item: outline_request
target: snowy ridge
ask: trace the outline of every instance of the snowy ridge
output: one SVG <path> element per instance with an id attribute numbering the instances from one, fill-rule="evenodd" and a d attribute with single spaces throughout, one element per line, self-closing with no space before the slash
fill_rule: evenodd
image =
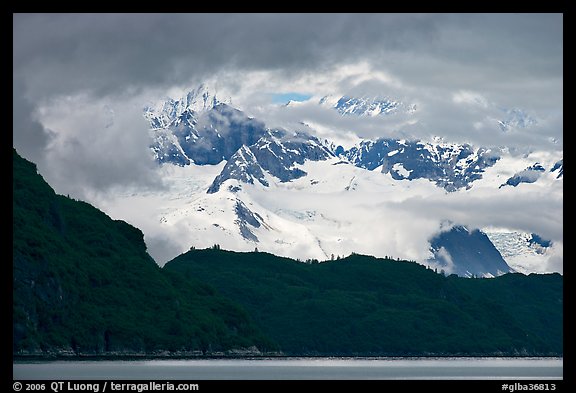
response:
<path id="1" fill-rule="evenodd" d="M 365 170 L 337 157 L 329 157 L 324 160 L 307 160 L 292 167 L 307 174 L 284 182 L 264 170 L 250 179 L 228 177 L 222 180 L 217 191 L 206 193 L 215 180 L 233 160 L 214 165 L 169 166 L 166 180 L 172 186 L 164 193 L 146 195 L 122 195 L 112 205 L 116 207 L 115 215 L 138 225 L 146 234 L 160 230 L 173 245 L 176 254 L 164 258 L 173 257 L 193 246 L 199 248 L 209 247 L 216 243 L 227 249 L 246 251 L 259 250 L 303 260 L 311 259 L 328 260 L 332 255 L 345 256 L 355 252 L 383 257 L 390 256 L 413 260 L 434 267 L 441 266 L 447 273 L 460 272 L 454 267 L 443 265 L 430 250 L 431 240 L 442 231 L 436 218 L 423 216 L 405 203 L 417 199 L 437 201 L 446 199 L 446 191 L 427 179 L 397 180 L 388 173 Z M 472 196 L 486 192 L 513 192 L 498 188 L 504 176 L 500 171 L 508 166 L 499 161 L 497 166 L 488 170 L 479 184 L 467 190 L 461 190 L 451 194 L 468 193 Z M 240 168 L 255 163 L 256 155 L 245 145 L 234 158 L 235 167 Z M 520 271 L 518 256 L 503 251 L 501 242 L 492 241 L 511 268 Z M 554 173 L 547 172 L 548 176 L 543 176 L 537 182 L 524 185 L 539 190 L 543 181 L 557 182 Z M 130 200 L 138 197 L 140 206 L 144 200 L 149 210 L 144 216 L 142 210 L 132 211 Z M 477 276 L 501 274 L 505 269 L 483 273 L 468 267 L 465 271 Z M 521 159 L 516 165 L 523 168 L 532 157 Z M 545 258 L 538 254 L 538 263 L 545 263 L 552 254 Z M 533 259 L 533 271 L 544 268 Z M 487 228 L 486 232 L 493 241 L 494 228 Z M 253 170 L 238 172 L 255 174 Z"/>
<path id="2" fill-rule="evenodd" d="M 248 147 L 244 146 L 229 160 L 222 172 L 214 181 L 207 193 L 217 192 L 224 181 L 228 179 L 236 179 L 252 185 L 255 178 L 264 186 L 268 186 L 268 182 L 264 178 L 264 171 L 280 181 L 285 182 L 307 175 L 304 171 L 294 166 L 298 164 L 302 164 L 307 160 L 323 160 L 333 155 L 318 139 L 303 132 L 290 133 L 284 130 L 270 130 L 254 144 Z"/>
<path id="3" fill-rule="evenodd" d="M 543 172 L 545 172 L 545 168 L 539 163 L 534 164 L 519 172 L 518 172 L 508 179 L 506 182 L 499 187 L 510 186 L 516 187 L 521 183 L 532 183 L 536 182 Z"/>
<path id="4" fill-rule="evenodd" d="M 396 180 L 425 178 L 435 182 L 438 186 L 450 191 L 471 187 L 474 181 L 480 179 L 485 169 L 495 164 L 500 157 L 500 153 L 486 148 L 473 149 L 470 145 L 451 144 L 442 142 L 436 143 L 388 139 L 381 139 L 374 141 L 366 141 L 344 153 L 348 160 L 358 166 L 370 170 L 380 167 L 383 173 L 390 173 Z"/>
<path id="5" fill-rule="evenodd" d="M 537 121 L 521 109 L 514 108 L 512 109 L 505 110 L 505 117 L 503 120 L 499 120 L 498 124 L 501 130 L 505 132 L 515 128 L 522 129 L 530 127 L 538 123 Z"/>
<path id="6" fill-rule="evenodd" d="M 527 274 L 544 266 L 550 265 L 549 261 L 556 259 L 560 262 L 562 257 L 561 246 L 552 243 L 544 246 L 533 240 L 536 235 L 518 231 L 488 230 L 486 233 L 494 245 L 512 268 L 520 272 Z"/>
<path id="7" fill-rule="evenodd" d="M 471 231 L 450 233 L 444 223 L 450 219 L 454 228 L 465 226 L 469 200 L 481 204 L 485 195 L 501 194 L 508 199 L 517 189 L 524 195 L 543 195 L 554 200 L 562 197 L 563 164 L 561 151 L 554 154 L 534 152 L 520 157 L 503 148 L 485 148 L 446 142 L 439 137 L 430 142 L 405 139 L 364 140 L 349 148 L 315 137 L 313 126 L 303 126 L 308 132 L 271 129 L 261 122 L 199 90 L 179 100 L 167 100 L 154 111 L 147 109 L 153 143 L 151 147 L 158 162 L 173 164 L 160 167 L 169 172 L 165 180 L 172 186 L 166 193 L 146 196 L 161 205 L 150 207 L 151 222 L 141 223 L 124 217 L 150 233 L 160 226 L 165 237 L 182 253 L 190 247 L 209 247 L 216 243 L 227 249 L 243 251 L 261 250 L 302 260 L 311 259 L 325 260 L 355 252 L 383 257 L 390 256 L 413 260 L 431 266 L 441 266 L 446 272 L 467 276 L 497 276 L 513 269 L 522 272 L 519 254 L 506 252 L 516 248 L 509 242 L 499 241 L 491 234 L 515 230 L 503 227 L 471 227 Z M 389 115 L 408 107 L 400 102 L 380 99 L 345 100 L 341 97 L 326 97 L 322 105 L 337 105 L 348 114 L 364 116 Z M 554 242 L 548 251 L 534 256 L 533 271 L 546 271 L 554 258 L 561 260 L 562 243 Z M 476 255 L 493 255 L 502 262 L 486 266 Z M 525 175 L 529 170 L 529 180 L 501 187 L 517 175 Z M 420 210 L 420 200 L 441 207 L 436 214 L 433 209 Z M 459 250 L 451 236 L 461 236 L 465 250 Z M 452 205 L 464 201 L 462 212 L 454 211 Z M 193 182 L 185 181 L 185 172 L 196 178 Z M 114 204 L 126 207 L 125 203 L 118 200 Z"/>
<path id="8" fill-rule="evenodd" d="M 214 193 L 218 191 L 223 182 L 229 179 L 235 179 L 243 183 L 254 184 L 254 179 L 264 186 L 268 186 L 269 184 L 263 170 L 252 151 L 247 146 L 243 145 L 230 159 L 226 164 L 221 172 L 214 180 L 210 187 L 208 188 L 207 193 Z"/>
<path id="9" fill-rule="evenodd" d="M 231 176 L 237 179 L 247 179 L 262 178 L 262 168 L 285 182 L 306 174 L 291 167 L 295 163 L 302 164 L 305 159 L 322 160 L 332 155 L 344 158 L 358 166 L 370 170 L 378 168 L 384 173 L 390 173 L 396 180 L 424 178 L 435 182 L 438 186 L 450 191 L 471 187 L 472 182 L 481 178 L 485 168 L 493 165 L 499 158 L 499 152 L 483 148 L 474 149 L 468 145 L 449 144 L 442 141 L 430 142 L 384 139 L 364 141 L 348 150 L 329 141 L 320 141 L 311 135 L 301 132 L 293 135 L 282 130 L 270 130 L 264 124 L 225 104 L 219 104 L 217 98 L 199 89 L 186 95 L 186 100 L 168 101 L 172 106 L 168 116 L 179 115 L 163 128 L 154 128 L 154 120 L 150 124 L 156 132 L 155 140 L 151 147 L 157 160 L 162 163 L 169 162 L 182 166 L 193 162 L 200 165 L 217 163 L 223 160 L 229 160 L 242 145 L 249 147 L 259 163 L 236 168 L 228 167 L 210 190 L 214 193 L 219 187 L 218 183 Z M 335 102 L 342 108 L 357 108 L 350 113 L 360 114 L 358 108 L 386 108 L 387 113 L 404 105 L 394 101 L 385 101 L 381 99 L 363 100 L 344 97 Z M 204 110 L 199 116 L 189 109 L 189 102 L 203 102 Z M 256 173 L 239 173 L 252 167 Z M 210 108 L 204 104 L 211 100 L 216 104 Z M 323 102 L 330 102 L 327 96 Z M 253 148 L 258 142 L 262 145 Z M 229 166 L 234 165 L 236 157 Z M 187 104 L 174 104 L 180 102 Z"/>
<path id="10" fill-rule="evenodd" d="M 260 186 L 245 188 L 252 201 L 264 209 L 277 215 L 276 219 L 285 219 L 283 226 L 288 228 L 292 223 L 305 224 L 313 240 L 307 244 L 319 244 L 307 254 L 299 254 L 291 249 L 278 250 L 278 244 L 283 244 L 275 239 L 274 253 L 304 259 L 312 257 L 322 260 L 322 256 L 347 255 L 352 252 L 363 252 L 373 255 L 395 255 L 433 266 L 438 266 L 442 262 L 419 247 L 429 247 L 430 237 L 423 235 L 419 240 L 416 234 L 420 231 L 421 219 L 415 227 L 409 225 L 411 213 L 400 213 L 392 207 L 414 197 L 437 199 L 442 197 L 443 191 L 427 180 L 400 181 L 376 171 L 367 171 L 336 158 L 331 158 L 325 161 L 310 161 L 300 167 L 307 175 L 289 182 L 280 182 L 272 177 L 266 192 L 262 194 Z M 506 262 L 511 261 L 514 265 L 500 264 L 486 271 L 474 270 L 471 266 L 464 271 L 461 266 L 444 266 L 447 272 L 471 276 L 496 276 L 512 270 L 524 271 L 515 263 L 516 255 L 502 252 L 500 247 L 493 248 L 487 240 L 473 252 L 494 253 L 497 249 Z M 388 239 L 399 235 L 414 237 L 413 249 L 397 248 Z M 389 222 L 402 222 L 398 233 L 393 229 L 382 230 L 374 223 Z M 498 183 L 487 178 L 485 184 L 477 191 L 482 194 L 487 186 L 495 191 Z M 435 223 L 429 222 L 429 233 L 439 233 Z M 546 260 L 540 258 L 541 267 L 547 265 Z M 258 247 L 264 251 L 268 245 L 264 244 Z M 499 175 L 492 171 L 488 176 Z M 536 190 L 543 185 L 535 184 Z M 472 187 L 467 193 L 474 193 Z M 551 176 L 545 180 L 553 181 Z M 465 248 L 472 249 L 468 243 Z"/>
<path id="11" fill-rule="evenodd" d="M 399 101 L 386 97 L 353 97 L 345 95 L 340 97 L 332 95 L 322 97 L 318 104 L 332 108 L 337 111 L 342 115 L 346 115 L 367 116 L 372 117 L 386 115 L 390 115 L 402 111 L 406 113 L 412 113 L 416 111 L 416 105 L 407 105 Z"/>
<path id="12" fill-rule="evenodd" d="M 181 116 L 187 112 L 189 116 L 209 110 L 221 103 L 229 104 L 231 101 L 220 101 L 216 96 L 204 83 L 196 88 L 191 90 L 182 97 L 176 100 L 169 98 L 162 100 L 157 103 L 144 108 L 144 116 L 150 123 L 152 129 L 160 129 L 168 127 L 178 120 Z"/>
<path id="13" fill-rule="evenodd" d="M 556 174 L 556 178 L 558 179 L 563 176 L 563 158 L 555 163 L 554 164 L 550 170 L 550 172 L 554 173 Z"/>
<path id="14" fill-rule="evenodd" d="M 152 142 L 150 147 L 156 159 L 161 163 L 175 164 L 181 166 L 193 163 L 200 165 L 213 165 L 229 159 L 242 145 L 248 146 L 254 143 L 261 137 L 267 134 L 268 130 L 263 123 L 247 116 L 242 112 L 224 103 L 217 103 L 216 105 L 199 113 L 187 109 L 171 121 L 167 126 L 160 128 L 152 128 Z"/>

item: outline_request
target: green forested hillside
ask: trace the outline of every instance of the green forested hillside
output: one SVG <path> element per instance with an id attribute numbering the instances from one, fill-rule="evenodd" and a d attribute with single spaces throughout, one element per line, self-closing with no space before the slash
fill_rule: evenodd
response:
<path id="1" fill-rule="evenodd" d="M 306 264 L 264 253 L 239 253 L 215 250 L 192 250 L 168 263 L 164 269 L 192 279 L 198 279 L 215 287 L 224 295 L 241 303 L 264 332 L 277 342 L 286 354 L 352 355 L 562 355 L 563 331 L 562 297 L 563 279 L 560 274 L 536 275 L 509 274 L 493 279 L 472 279 L 453 276 L 445 277 L 416 263 L 353 255 L 345 259 L 315 264 Z"/>
<path id="2" fill-rule="evenodd" d="M 115 221 L 91 205 L 56 194 L 37 172 L 35 165 L 19 156 L 14 149 L 13 156 L 13 354 L 63 352 L 88 354 L 129 352 L 136 353 L 150 353 L 156 351 L 221 351 L 256 346 L 262 350 L 275 349 L 274 345 L 262 335 L 243 309 L 217 293 L 209 286 L 191 278 L 184 279 L 177 274 L 160 269 L 147 253 L 142 232 L 122 221 Z"/>
<path id="3" fill-rule="evenodd" d="M 509 274 L 493 279 L 472 279 L 444 276 L 415 263 L 356 255 L 330 262 L 307 264 L 265 253 L 237 253 L 217 249 L 189 251 L 160 268 L 147 254 L 142 232 L 122 221 L 115 221 L 91 205 L 56 194 L 37 172 L 35 165 L 13 152 L 13 351 L 14 355 L 30 353 L 108 354 L 119 355 L 128 353 L 147 354 L 169 351 L 199 351 L 208 354 L 255 346 L 262 351 L 280 351 L 289 355 L 561 355 L 563 351 L 563 278 L 560 274 L 534 275 Z"/>

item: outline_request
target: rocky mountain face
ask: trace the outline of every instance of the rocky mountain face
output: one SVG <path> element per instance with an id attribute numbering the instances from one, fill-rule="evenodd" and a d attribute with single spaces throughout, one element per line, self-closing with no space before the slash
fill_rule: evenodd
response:
<path id="1" fill-rule="evenodd" d="M 217 191 L 219 184 L 229 178 L 242 179 L 250 183 L 257 179 L 266 186 L 262 173 L 267 172 L 284 182 L 306 175 L 293 166 L 307 160 L 318 161 L 334 156 L 342 157 L 360 168 L 390 173 L 395 180 L 424 178 L 430 180 L 449 191 L 469 187 L 473 181 L 481 178 L 484 169 L 493 165 L 499 158 L 498 152 L 484 148 L 475 149 L 469 145 L 464 145 L 388 139 L 367 140 L 347 150 L 328 142 L 323 142 L 305 132 L 292 132 L 267 128 L 264 123 L 247 116 L 241 111 L 222 103 L 203 86 L 179 100 L 168 100 L 157 106 L 157 111 L 149 107 L 145 108 L 145 116 L 150 123 L 154 141 L 151 147 L 158 162 L 180 165 L 187 165 L 191 163 L 198 165 L 216 164 L 224 160 L 229 162 L 209 192 Z M 379 99 L 363 100 L 342 96 L 333 108 L 346 114 L 363 115 L 388 114 L 399 108 L 402 104 L 392 101 Z"/>
<path id="2" fill-rule="evenodd" d="M 267 135 L 267 130 L 263 123 L 245 116 L 242 112 L 223 103 L 219 103 L 214 106 L 200 113 L 196 112 L 190 108 L 171 120 L 161 128 L 153 129 L 154 141 L 151 147 L 157 160 L 162 163 L 169 163 L 183 166 L 192 163 L 199 165 L 207 165 L 216 164 L 224 160 L 228 160 L 240 147 L 254 144 L 263 136 Z M 158 124 L 158 116 L 153 116 L 150 120 L 151 124 Z"/>
<path id="3" fill-rule="evenodd" d="M 499 153 L 486 148 L 474 149 L 469 145 L 462 145 L 442 143 L 435 144 L 418 141 L 413 141 L 386 139 L 379 139 L 375 141 L 362 141 L 360 145 L 342 153 L 342 155 L 355 165 L 370 170 L 379 170 L 383 173 L 390 173 L 395 180 L 410 180 L 422 178 L 430 180 L 448 191 L 455 191 L 461 188 L 469 188 L 474 180 L 480 179 L 485 168 L 494 165 L 499 158 Z"/>
<path id="4" fill-rule="evenodd" d="M 452 273 L 457 275 L 466 277 L 487 276 L 496 276 L 515 271 L 509 267 L 487 235 L 481 231 L 477 230 L 470 231 L 466 228 L 462 226 L 454 226 L 448 231 L 442 232 L 431 240 L 431 249 L 433 257 L 430 261 L 432 265 L 438 264 L 441 269 L 446 269 Z"/>
<path id="5" fill-rule="evenodd" d="M 216 178 L 208 190 L 208 193 L 213 193 L 218 191 L 222 183 L 229 179 L 235 179 L 245 183 L 253 184 L 255 179 L 263 186 L 268 186 L 264 173 L 271 175 L 280 181 L 285 182 L 305 176 L 306 172 L 296 167 L 297 164 L 303 164 L 307 160 L 318 161 L 327 159 L 333 155 L 318 139 L 303 132 L 289 133 L 283 130 L 270 130 L 255 143 L 249 146 L 244 145 L 230 158 L 222 171 Z"/>

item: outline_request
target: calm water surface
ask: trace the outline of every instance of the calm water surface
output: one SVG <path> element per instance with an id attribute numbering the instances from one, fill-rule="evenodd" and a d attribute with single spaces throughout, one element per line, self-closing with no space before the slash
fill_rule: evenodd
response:
<path id="1" fill-rule="evenodd" d="M 141 380 L 227 380 L 306 379 L 329 380 L 341 379 L 366 380 L 389 379 L 563 379 L 563 358 L 422 358 L 380 359 L 320 358 L 299 358 L 295 359 L 221 359 L 199 360 L 147 360 L 125 361 L 83 361 L 13 362 L 13 380 L 37 379 L 41 380 L 74 379 L 99 379 L 118 380 L 122 379 Z"/>

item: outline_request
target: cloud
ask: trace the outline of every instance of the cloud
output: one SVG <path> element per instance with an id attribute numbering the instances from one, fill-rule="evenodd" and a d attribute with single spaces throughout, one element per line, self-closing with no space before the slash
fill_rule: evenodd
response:
<path id="1" fill-rule="evenodd" d="M 551 251 L 551 255 L 548 259 L 546 266 L 542 267 L 536 267 L 536 271 L 538 271 L 538 268 L 542 269 L 542 271 L 547 272 L 556 272 L 563 273 L 563 244 L 558 245 L 553 245 Z"/>
<path id="2" fill-rule="evenodd" d="M 145 240 L 148 252 L 157 263 L 162 266 L 167 262 L 178 256 L 182 252 L 186 252 L 186 245 L 183 245 L 181 239 L 176 240 L 175 231 L 168 230 L 161 233 L 157 233 L 150 235 L 151 234 L 145 236 Z"/>
<path id="3" fill-rule="evenodd" d="M 474 92 L 461 90 L 454 93 L 452 97 L 453 102 L 459 104 L 464 104 L 468 105 L 479 106 L 483 108 L 487 108 L 488 104 L 485 98 L 481 94 Z"/>
<path id="4" fill-rule="evenodd" d="M 563 132 L 562 109 L 547 112 L 538 111 L 528 114 L 538 121 L 526 128 L 512 127 L 505 133 L 499 123 L 510 116 L 507 108 L 477 92 L 461 90 L 452 91 L 436 90 L 419 91 L 410 88 L 398 89 L 392 83 L 375 81 L 361 96 L 368 97 L 382 96 L 405 103 L 405 107 L 390 115 L 372 117 L 344 116 L 327 106 L 322 106 L 318 104 L 323 94 L 332 94 L 338 97 L 342 95 L 353 95 L 355 90 L 359 93 L 358 86 L 350 87 L 347 82 L 340 84 L 335 75 L 355 75 L 346 74 L 337 68 L 320 76 L 316 82 L 311 82 L 304 76 L 290 84 L 314 95 L 310 100 L 296 105 L 285 106 L 273 105 L 257 93 L 240 97 L 239 103 L 249 114 L 265 121 L 269 127 L 302 128 L 302 122 L 310 125 L 313 133 L 318 131 L 323 137 L 337 141 L 343 139 L 351 141 L 359 138 L 372 139 L 385 137 L 392 138 L 420 139 L 429 141 L 439 136 L 447 142 L 460 143 L 469 143 L 476 147 L 499 147 L 506 146 L 513 147 L 523 154 L 538 149 L 555 151 L 562 150 Z M 276 80 L 275 87 L 282 90 L 281 78 L 275 78 L 273 72 L 259 78 L 252 76 L 251 87 L 247 91 L 258 92 L 265 91 L 264 81 L 271 79 Z M 323 78 L 334 81 L 329 89 L 323 90 Z M 416 106 L 416 112 L 411 112 L 406 109 Z M 262 85 L 256 83 L 257 79 L 261 81 Z M 356 137 L 350 138 L 351 132 Z M 347 67 L 348 71 L 354 67 Z M 250 72 L 247 79 L 251 79 Z"/>
<path id="5" fill-rule="evenodd" d="M 296 73 L 309 72 L 319 75 L 339 64 L 352 64 L 364 61 L 373 65 L 374 73 L 370 79 L 388 80 L 397 78 L 419 88 L 445 86 L 448 90 L 485 88 L 509 92 L 531 80 L 537 83 L 562 83 L 562 14 L 215 14 L 14 14 L 14 68 L 16 77 L 25 79 L 36 94 L 59 94 L 88 89 L 104 94 L 149 86 L 181 85 L 191 80 L 200 80 L 223 71 L 280 71 L 288 81 Z"/>
<path id="6" fill-rule="evenodd" d="M 452 257 L 446 248 L 442 246 L 434 255 L 438 262 L 434 261 L 428 261 L 426 265 L 439 271 L 443 271 L 447 274 L 451 274 L 454 269 L 454 263 Z"/>
<path id="7" fill-rule="evenodd" d="M 44 157 L 44 151 L 51 138 L 50 132 L 38 121 L 32 115 L 35 109 L 34 104 L 23 96 L 22 91 L 23 89 L 22 82 L 14 81 L 13 88 L 13 122 L 15 126 L 13 129 L 13 145 L 22 156 L 31 160 L 35 161 L 37 165 L 43 163 Z"/>
<path id="8" fill-rule="evenodd" d="M 418 217 L 431 219 L 441 218 L 473 228 L 499 227 L 531 233 L 536 233 L 546 238 L 561 242 L 563 238 L 563 198 L 561 186 L 555 185 L 538 190 L 531 187 L 524 188 L 522 184 L 517 187 L 505 187 L 495 192 L 490 188 L 473 188 L 467 192 L 451 193 L 444 195 L 431 195 L 426 197 L 414 196 L 397 203 L 395 208 L 415 213 Z M 535 219 L 535 210 L 537 210 L 538 219 Z"/>
<path id="9" fill-rule="evenodd" d="M 54 98 L 39 108 L 34 114 L 51 132 L 51 138 L 43 149 L 44 159 L 42 170 L 48 182 L 54 185 L 60 193 L 66 193 L 79 197 L 85 197 L 96 192 L 105 192 L 115 187 L 128 187 L 132 186 L 161 188 L 163 183 L 149 149 L 148 126 L 143 117 L 140 105 L 129 100 L 116 100 L 113 111 L 106 99 L 87 95 L 78 95 Z"/>
<path id="10" fill-rule="evenodd" d="M 410 42 L 425 39 L 435 30 L 435 20 L 429 16 L 360 14 L 355 16 L 342 14 L 91 14 L 14 14 L 14 55 L 15 75 L 26 79 L 35 91 L 50 94 L 89 89 L 104 94 L 114 91 L 163 84 L 180 84 L 184 81 L 201 78 L 223 69 L 246 70 L 269 69 L 282 69 L 288 76 L 294 70 L 310 69 L 367 54 L 366 50 L 381 52 L 383 48 L 399 48 Z M 381 40 L 387 33 L 389 38 Z"/>

